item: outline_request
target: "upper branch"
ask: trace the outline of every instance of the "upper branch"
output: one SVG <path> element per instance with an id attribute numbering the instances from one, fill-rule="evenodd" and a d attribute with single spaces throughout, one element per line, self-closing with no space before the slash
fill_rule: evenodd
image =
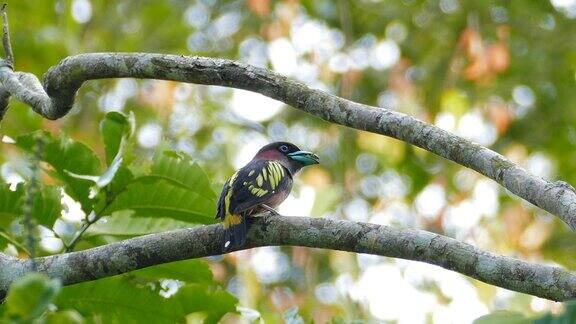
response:
<path id="1" fill-rule="evenodd" d="M 477 144 L 399 112 L 356 103 L 307 86 L 268 70 L 228 60 L 170 55 L 138 53 L 92 53 L 68 57 L 49 70 L 44 77 L 44 90 L 34 74 L 15 72 L 5 67 L 0 69 L 0 100 L 2 91 L 6 91 L 32 106 L 34 110 L 49 119 L 56 119 L 66 115 L 73 105 L 76 92 L 86 80 L 130 77 L 134 78 L 171 80 L 191 83 L 232 87 L 257 92 L 290 105 L 327 121 L 358 129 L 393 137 L 417 146 L 472 169 L 496 181 L 516 195 L 559 217 L 572 228 L 576 230 L 576 194 L 571 186 L 563 182 L 551 183 L 526 171 L 499 154 Z"/>
<path id="2" fill-rule="evenodd" d="M 553 266 L 532 264 L 519 260 L 482 251 L 470 245 L 441 235 L 419 230 L 406 230 L 366 223 L 302 217 L 263 216 L 252 219 L 246 244 L 242 249 L 264 246 L 302 246 L 371 254 L 425 262 L 458 272 L 493 285 L 553 300 L 560 301 L 576 298 L 576 274 Z M 82 251 L 45 257 L 37 259 L 38 271 L 60 278 L 66 285 L 103 278 L 162 263 L 221 254 L 221 245 L 224 233 L 221 225 L 210 225 L 143 236 Z M 4 257 L 0 253 L 0 297 L 10 283 L 30 269 L 30 263 L 23 260 Z"/>

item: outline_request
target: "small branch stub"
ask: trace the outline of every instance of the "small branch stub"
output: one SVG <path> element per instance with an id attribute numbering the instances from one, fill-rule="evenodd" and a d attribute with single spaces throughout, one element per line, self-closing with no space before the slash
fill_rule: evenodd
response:
<path id="1" fill-rule="evenodd" d="M 11 44 L 9 32 L 9 24 L 7 12 L 6 7 L 7 9 L 7 3 L 4 3 L 1 9 L 3 21 L 3 35 L 2 39 L 3 43 L 3 47 L 5 52 L 4 65 L 8 67 L 13 70 L 14 66 L 14 58 L 12 49 Z"/>

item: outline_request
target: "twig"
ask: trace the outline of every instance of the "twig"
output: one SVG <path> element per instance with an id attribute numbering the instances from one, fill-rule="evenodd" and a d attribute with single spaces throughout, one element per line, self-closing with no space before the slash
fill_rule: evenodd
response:
<path id="1" fill-rule="evenodd" d="M 74 248 L 80 240 L 85 231 L 93 224 L 99 219 L 99 217 L 95 217 L 92 221 L 88 220 L 88 218 L 87 218 L 83 221 L 80 229 L 72 239 L 68 243 L 65 249 L 65 252 L 72 252 Z"/>
<path id="2" fill-rule="evenodd" d="M 98 213 L 94 212 L 94 218 L 90 219 L 91 214 L 87 215 L 83 221 L 82 225 L 80 229 L 67 245 L 65 248 L 65 252 L 72 252 L 74 248 L 81 238 L 84 233 L 90 226 L 98 221 L 103 215 L 103 213 L 112 201 L 110 194 L 107 187 L 103 188 L 106 195 L 106 203 Z"/>
<path id="3" fill-rule="evenodd" d="M 64 247 L 65 251 L 67 251 L 68 247 L 68 245 L 62 236 L 59 234 L 53 229 L 51 229 L 52 232 L 55 238 L 60 239 Z"/>
<path id="4" fill-rule="evenodd" d="M 1 8 L 3 21 L 3 36 L 2 40 L 5 53 L 4 63 L 13 70 L 14 67 L 14 58 L 12 49 L 11 44 L 9 32 L 9 24 L 8 17 L 6 9 L 8 3 L 4 3 Z"/>
<path id="5" fill-rule="evenodd" d="M 2 237 L 11 244 L 13 245 L 25 253 L 26 253 L 29 258 L 31 257 L 31 254 L 27 248 L 22 244 L 9 235 L 5 230 L 1 229 L 0 230 L 0 236 Z"/>
<path id="6" fill-rule="evenodd" d="M 42 138 L 38 136 L 36 140 L 31 168 L 32 173 L 31 178 L 26 191 L 26 199 L 23 208 L 24 223 L 26 230 L 26 240 L 33 271 L 36 271 L 37 266 L 35 261 L 36 251 L 36 239 L 34 231 L 34 222 L 32 213 L 33 213 L 34 200 L 38 191 L 40 172 L 40 166 L 39 166 L 44 148 L 44 142 Z"/>

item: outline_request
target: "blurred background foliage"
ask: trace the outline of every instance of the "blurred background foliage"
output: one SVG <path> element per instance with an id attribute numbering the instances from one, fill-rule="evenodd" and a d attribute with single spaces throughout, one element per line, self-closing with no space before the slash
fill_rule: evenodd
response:
<path id="1" fill-rule="evenodd" d="M 227 58 L 266 67 L 320 89 L 365 104 L 401 111 L 492 148 L 535 174 L 550 180 L 562 179 L 575 185 L 576 103 L 576 0 L 526 1 L 388 0 L 248 0 L 132 1 L 71 0 L 65 1 L 8 1 L 16 69 L 40 75 L 66 56 L 87 52 L 154 52 Z M 304 171 L 297 179 L 294 192 L 280 209 L 281 214 L 336 218 L 429 230 L 456 238 L 487 250 L 531 261 L 558 264 L 575 271 L 576 235 L 554 217 L 517 198 L 481 175 L 400 141 L 329 124 L 257 94 L 232 89 L 149 80 L 118 79 L 88 82 L 79 92 L 73 112 L 58 121 L 44 120 L 15 100 L 0 125 L 0 136 L 6 136 L 0 152 L 1 177 L 17 193 L 23 189 L 14 185 L 30 177 L 29 156 L 22 135 L 42 128 L 57 138 L 70 137 L 95 151 L 100 162 L 86 162 L 85 174 L 100 169 L 112 160 L 99 126 L 108 111 L 133 112 L 137 124 L 127 162 L 133 176 L 162 171 L 146 171 L 159 149 L 168 147 L 189 156 L 205 171 L 215 194 L 232 171 L 246 163 L 260 146 L 273 140 L 288 140 L 321 156 L 322 165 Z M 209 259 L 188 268 L 211 268 L 205 283 L 159 273 L 141 279 L 139 274 L 103 280 L 100 286 L 146 296 L 153 305 L 160 290 L 172 289 L 173 299 L 189 295 L 191 285 L 204 285 L 205 290 L 235 304 L 233 295 L 239 299 L 240 312 L 224 316 L 224 322 L 260 316 L 265 320 L 278 321 L 288 318 L 322 321 L 367 319 L 417 323 L 465 323 L 496 310 L 520 311 L 527 316 L 561 312 L 563 305 L 494 287 L 426 264 L 332 251 L 268 247 Z M 189 226 L 183 218 L 153 220 L 120 214 L 116 219 L 93 224 L 75 249 L 82 249 L 153 231 Z M 39 220 L 39 255 L 62 253 L 66 242 L 80 229 L 87 210 L 77 203 L 85 198 L 62 193 L 64 206 L 62 216 Z M 99 310 L 66 303 L 68 296 L 98 289 L 90 283 L 63 289 L 55 303 L 76 320 Z M 18 222 L 6 224 L 0 220 L 3 240 L 0 244 L 6 253 L 24 256 L 23 232 Z M 49 161 L 42 176 L 46 185 L 62 185 L 52 174 L 60 169 Z M 43 206 L 54 200 L 54 191 L 48 191 Z M 5 142 L 20 138 L 17 146 Z M 56 287 L 54 283 L 43 281 L 46 287 Z"/>

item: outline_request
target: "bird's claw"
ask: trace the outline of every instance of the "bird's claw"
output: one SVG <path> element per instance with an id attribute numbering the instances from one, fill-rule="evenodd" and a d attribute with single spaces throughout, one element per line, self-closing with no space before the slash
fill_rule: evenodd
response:
<path id="1" fill-rule="evenodd" d="M 273 208 L 265 204 L 262 204 L 262 207 L 267 210 L 270 214 L 277 216 L 278 216 L 281 214 Z"/>

